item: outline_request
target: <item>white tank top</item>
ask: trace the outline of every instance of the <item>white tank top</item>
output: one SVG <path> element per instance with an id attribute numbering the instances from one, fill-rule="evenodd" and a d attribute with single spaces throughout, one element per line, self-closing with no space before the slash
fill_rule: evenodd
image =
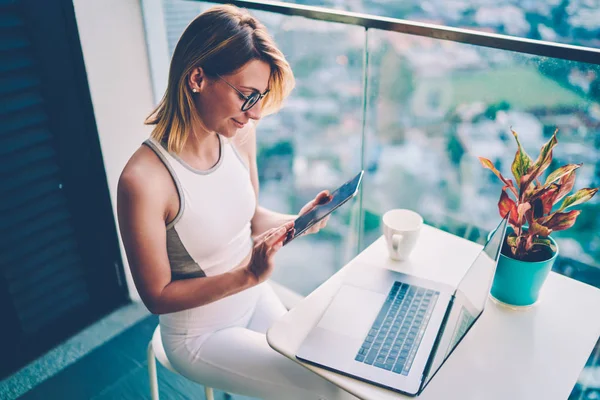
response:
<path id="1" fill-rule="evenodd" d="M 180 200 L 180 207 L 175 219 L 166 226 L 167 238 L 167 249 L 173 280 L 219 275 L 236 267 L 252 251 L 251 222 L 256 206 L 255 194 L 247 165 L 243 162 L 233 145 L 226 139 L 218 135 L 220 146 L 219 161 L 209 170 L 197 170 L 189 165 L 175 154 L 167 151 L 165 146 L 152 138 L 143 142 L 156 153 L 171 174 Z M 246 317 L 254 310 L 259 291 L 256 286 L 209 304 L 191 309 L 159 316 L 160 324 L 165 333 L 192 335 L 198 335 L 233 324 Z"/>

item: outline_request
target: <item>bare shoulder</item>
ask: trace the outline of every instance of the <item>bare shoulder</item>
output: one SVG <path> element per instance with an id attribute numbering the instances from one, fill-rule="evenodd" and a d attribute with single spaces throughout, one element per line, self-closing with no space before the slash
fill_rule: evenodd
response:
<path id="1" fill-rule="evenodd" d="M 158 203 L 165 205 L 171 196 L 170 189 L 173 185 L 171 176 L 160 159 L 151 149 L 143 144 L 131 157 L 124 168 L 119 179 L 118 186 L 118 194 L 120 198 L 126 197 L 129 200 L 148 200 L 153 199 Z"/>

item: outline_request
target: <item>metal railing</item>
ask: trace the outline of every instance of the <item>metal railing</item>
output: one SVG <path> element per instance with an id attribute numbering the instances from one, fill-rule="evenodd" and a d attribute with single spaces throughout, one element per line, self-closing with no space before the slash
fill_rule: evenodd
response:
<path id="1" fill-rule="evenodd" d="M 359 13 L 328 9 L 327 8 L 279 2 L 248 0 L 208 0 L 212 3 L 233 4 L 240 7 L 292 16 L 299 16 L 314 20 L 318 20 L 360 26 L 366 29 L 378 29 L 468 44 L 541 56 L 590 63 L 600 65 L 600 49 L 517 37 L 512 36 L 451 27 Z"/>

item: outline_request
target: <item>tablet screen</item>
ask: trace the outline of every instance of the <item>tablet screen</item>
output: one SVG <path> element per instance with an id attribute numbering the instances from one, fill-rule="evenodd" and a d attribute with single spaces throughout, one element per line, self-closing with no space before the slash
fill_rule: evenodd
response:
<path id="1" fill-rule="evenodd" d="M 294 222 L 294 229 L 289 232 L 283 243 L 284 246 L 296 237 L 299 236 L 316 223 L 317 223 L 343 204 L 356 195 L 362 179 L 363 171 L 362 171 L 353 178 L 334 191 L 330 193 L 331 197 L 330 201 L 324 204 L 317 206 L 305 214 L 297 218 Z"/>

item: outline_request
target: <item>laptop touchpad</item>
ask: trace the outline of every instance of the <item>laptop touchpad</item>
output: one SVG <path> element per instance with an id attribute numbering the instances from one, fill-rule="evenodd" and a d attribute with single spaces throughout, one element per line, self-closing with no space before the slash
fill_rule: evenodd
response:
<path id="1" fill-rule="evenodd" d="M 364 339 L 375 319 L 386 298 L 383 294 L 347 285 L 343 285 L 338 292 L 317 326 L 321 328 L 341 334 L 359 339 Z"/>

